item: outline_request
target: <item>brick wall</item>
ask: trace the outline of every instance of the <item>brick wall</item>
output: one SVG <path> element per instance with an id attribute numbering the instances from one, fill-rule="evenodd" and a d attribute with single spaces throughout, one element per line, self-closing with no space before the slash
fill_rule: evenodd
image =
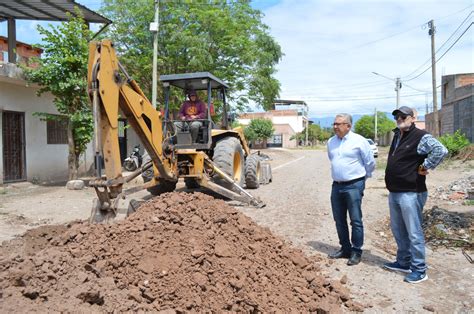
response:
<path id="1" fill-rule="evenodd" d="M 40 57 L 43 50 L 39 48 L 36 48 L 28 44 L 17 41 L 16 48 L 17 60 L 19 59 L 21 63 L 29 64 L 29 59 L 32 57 Z M 0 35 L 0 61 L 6 62 L 6 57 L 8 50 L 8 38 Z"/>

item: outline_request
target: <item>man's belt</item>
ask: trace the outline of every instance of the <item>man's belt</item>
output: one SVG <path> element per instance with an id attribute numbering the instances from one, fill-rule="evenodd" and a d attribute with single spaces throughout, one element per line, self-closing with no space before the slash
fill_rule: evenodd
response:
<path id="1" fill-rule="evenodd" d="M 347 185 L 363 180 L 365 180 L 365 176 L 363 177 L 357 178 L 352 180 L 346 181 L 334 181 L 334 183 L 343 185 Z"/>

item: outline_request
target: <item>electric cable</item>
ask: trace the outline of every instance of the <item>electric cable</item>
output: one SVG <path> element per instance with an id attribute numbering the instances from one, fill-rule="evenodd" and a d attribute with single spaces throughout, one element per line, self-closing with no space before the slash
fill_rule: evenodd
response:
<path id="1" fill-rule="evenodd" d="M 445 56 L 452 48 L 462 37 L 469 29 L 474 23 L 474 22 L 471 22 L 471 23 L 449 48 L 437 59 L 435 60 L 435 64 Z M 404 80 L 405 82 L 413 80 L 419 77 L 423 74 L 430 69 L 431 69 L 432 65 L 431 65 L 422 72 L 416 76 L 410 79 L 406 79 Z"/>
<path id="2" fill-rule="evenodd" d="M 474 11 L 471 11 L 461 23 L 457 28 L 443 44 L 436 50 L 435 54 L 437 54 L 454 36 L 458 31 L 465 23 L 471 16 L 474 12 Z M 429 57 L 427 60 L 413 71 L 403 77 L 408 78 L 412 75 L 417 72 L 432 60 Z"/>

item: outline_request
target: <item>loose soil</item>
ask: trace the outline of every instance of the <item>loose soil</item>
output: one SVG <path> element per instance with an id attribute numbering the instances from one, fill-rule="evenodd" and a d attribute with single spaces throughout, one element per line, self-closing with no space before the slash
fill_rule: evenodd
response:
<path id="1" fill-rule="evenodd" d="M 90 187 L 80 191 L 69 191 L 62 187 L 42 187 L 25 183 L 12 185 L 0 190 L 0 240 L 13 240 L 3 242 L 0 248 L 0 308 L 5 312 L 51 311 L 82 312 L 172 309 L 182 311 L 253 311 L 307 312 L 311 310 L 385 312 L 469 312 L 474 310 L 473 269 L 468 257 L 474 256 L 473 251 L 427 245 L 427 257 L 429 280 L 417 285 L 404 284 L 403 275 L 381 269 L 383 263 L 394 259 L 396 247 L 389 228 L 387 193 L 383 181 L 385 151 L 381 149 L 377 170 L 367 182 L 363 205 L 365 241 L 361 265 L 348 267 L 345 260 L 329 260 L 327 254 L 339 248 L 329 200 L 331 181 L 329 164 L 325 151 L 271 149 L 263 152 L 272 159 L 273 183 L 248 192 L 260 197 L 268 206 L 258 209 L 213 199 L 205 195 L 171 194 L 151 201 L 130 219 L 111 226 L 89 225 L 76 220 L 88 219 L 94 192 Z M 425 210 L 437 206 L 449 212 L 460 212 L 472 218 L 474 206 L 438 197 L 436 191 L 447 190 L 454 182 L 474 175 L 473 160 L 446 163 L 429 174 L 427 181 L 430 194 Z M 199 209 L 191 207 L 187 203 L 199 203 Z M 177 191 L 187 191 L 181 183 Z M 17 236 L 29 230 L 23 237 Z"/>
<path id="2" fill-rule="evenodd" d="M 292 248 L 265 228 L 260 227 L 247 217 L 223 201 L 201 193 L 169 193 L 149 201 L 128 219 L 112 225 L 92 225 L 82 222 L 71 223 L 66 226 L 47 226 L 31 230 L 21 238 L 6 244 L 1 248 L 0 275 L 0 306 L 4 312 L 25 312 L 140 311 L 145 310 L 204 311 L 209 310 L 218 311 L 271 312 L 310 311 L 339 312 L 343 308 L 355 310 L 362 308 L 350 299 L 349 292 L 340 282 L 330 281 L 323 277 L 319 268 L 320 259 L 307 257 L 300 251 Z"/>

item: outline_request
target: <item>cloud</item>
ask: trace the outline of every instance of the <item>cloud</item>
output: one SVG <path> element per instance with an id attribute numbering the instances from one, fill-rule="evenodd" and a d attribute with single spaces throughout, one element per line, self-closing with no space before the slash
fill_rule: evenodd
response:
<path id="1" fill-rule="evenodd" d="M 303 1 L 285 0 L 264 10 L 264 21 L 270 28 L 271 35 L 279 42 L 285 55 L 278 66 L 277 77 L 282 84 L 281 99 L 303 99 L 309 104 L 311 116 L 331 115 L 338 112 L 371 113 L 376 106 L 378 110 L 389 111 L 395 107 L 396 94 L 394 89 L 396 83 L 371 73 L 374 71 L 394 79 L 398 77 L 409 79 L 416 75 L 405 77 L 427 61 L 427 65 L 421 68 L 415 75 L 430 66 L 431 42 L 426 23 L 433 18 L 436 26 L 436 48 L 440 47 L 456 29 L 474 7 L 471 1 L 410 1 L 406 0 L 392 1 Z M 473 49 L 474 25 L 437 65 L 437 84 L 441 84 L 441 74 L 474 72 Z M 422 114 L 425 110 L 426 97 L 424 93 L 403 86 L 401 90 L 401 105 L 410 105 L 418 108 Z M 405 83 L 415 88 L 428 91 L 428 104 L 431 102 L 431 69 L 418 78 Z M 439 53 L 443 53 L 468 25 L 467 22 Z M 380 98 L 385 96 L 393 98 L 366 100 L 370 98 Z M 341 99 L 351 99 L 346 101 L 328 101 Z M 353 99 L 364 99 L 359 102 Z"/>

